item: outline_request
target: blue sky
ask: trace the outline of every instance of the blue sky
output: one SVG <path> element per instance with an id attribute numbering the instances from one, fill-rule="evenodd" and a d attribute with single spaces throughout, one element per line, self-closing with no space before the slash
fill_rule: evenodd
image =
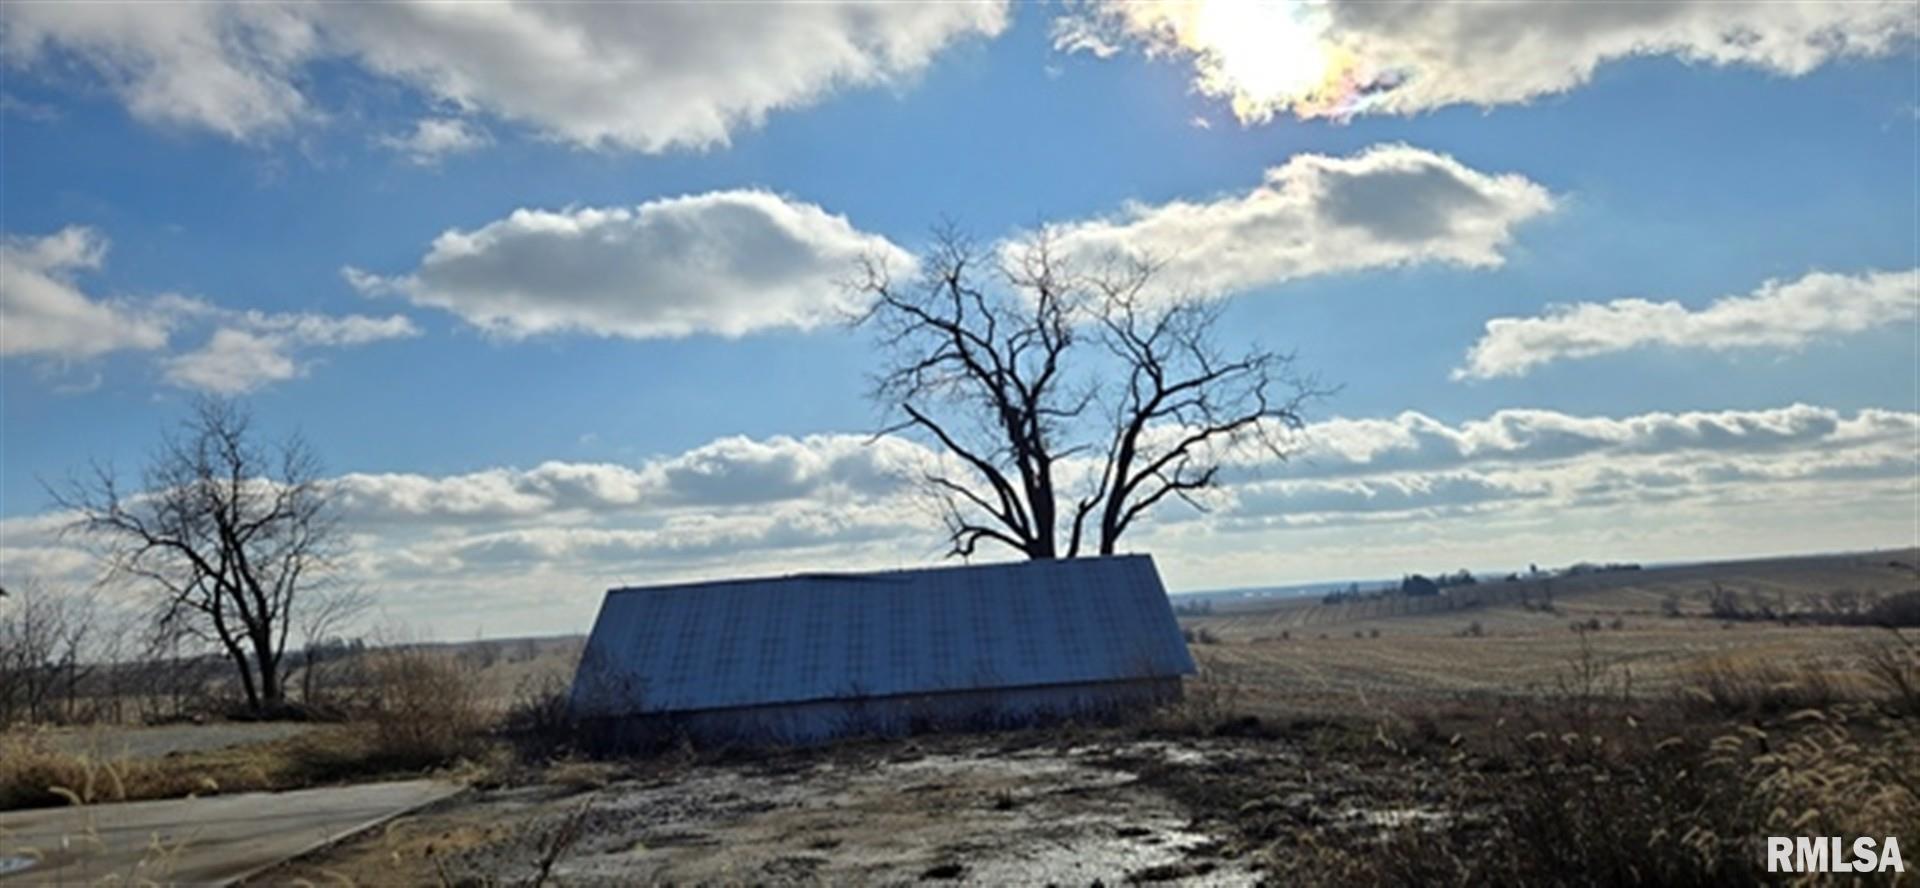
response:
<path id="1" fill-rule="evenodd" d="M 915 563 L 939 556 L 900 484 L 867 485 L 835 475 L 847 460 L 906 458 L 847 450 L 883 418 L 862 396 L 874 359 L 866 334 L 787 314 L 735 336 L 710 331 L 761 311 L 733 286 L 797 268 L 684 269 L 690 247 L 639 227 L 546 264 L 513 212 L 683 214 L 718 238 L 704 195 L 734 214 L 803 207 L 780 244 L 818 252 L 781 291 L 813 307 L 849 243 L 914 250 L 943 217 L 989 241 L 1047 224 L 1103 245 L 1234 244 L 1249 264 L 1217 281 L 1230 339 L 1296 350 L 1302 364 L 1343 387 L 1308 417 L 1325 425 L 1292 466 L 1270 466 L 1204 516 L 1168 514 L 1140 537 L 1178 588 L 1282 582 L 1483 564 L 1708 556 L 1914 544 L 1916 67 L 1910 7 L 1833 4 L 1826 43 L 1764 5 L 1699 4 L 1585 20 L 1544 7 L 1461 4 L 1387 27 L 1338 4 L 1303 6 L 1264 47 L 1341 46 L 1305 82 L 1218 40 L 1202 21 L 1102 5 L 921 7 L 914 14 L 830 15 L 791 31 L 727 20 L 770 9 L 659 13 L 644 5 L 599 7 L 654 38 L 609 37 L 535 89 L 440 15 L 406 21 L 428 37 L 416 70 L 395 63 L 361 21 L 221 21 L 219 8 L 151 5 L 138 29 L 25 3 L 5 8 L 0 226 L 9 246 L 0 417 L 0 573 L 79 582 L 87 569 L 41 488 L 96 458 L 133 468 L 199 389 L 244 394 L 268 430 L 302 430 L 337 475 L 357 479 L 350 522 L 368 536 L 353 569 L 406 619 L 470 633 L 443 601 L 480 585 L 548 629 L 568 629 L 605 584 L 762 569 Z M 1389 161 L 1435 172 L 1473 193 L 1422 243 L 1327 233 L 1328 208 L 1276 209 L 1237 229 L 1233 206 L 1283 166 L 1300 172 L 1302 192 L 1378 175 Z M 632 497 L 463 512 L 442 502 L 526 493 L 543 463 L 628 479 Z M 726 460 L 777 461 L 797 492 L 702 501 L 645 480 L 686 464 L 749 480 Z M 514 313 L 430 255 L 442 233 L 488 230 L 514 276 Z M 774 69 L 743 87 L 659 35 L 696 47 L 735 46 Z M 1519 35 L 1499 59 L 1427 51 L 1462 29 Z M 652 281 L 580 281 L 604 250 L 623 250 Z M 1546 427 L 1597 441 L 1575 457 L 1517 455 Z M 692 333 L 635 332 L 649 299 L 683 305 Z M 388 145 L 426 119 L 467 137 L 439 152 Z M 1435 440 L 1449 456 L 1388 471 L 1363 456 L 1390 442 L 1417 455 Z M 1219 231 L 1155 227 L 1176 202 Z M 648 115 L 606 109 L 596 93 L 628 86 Z M 718 129 L 667 124 L 683 107 L 718 112 Z M 1202 250 L 1174 265 L 1201 277 L 1222 267 Z M 47 260 L 63 230 L 88 261 Z M 630 85 L 607 72 L 637 57 L 651 65 Z M 1511 497 L 1448 498 L 1462 479 Z M 207 40 L 249 50 L 210 60 L 190 50 Z M 579 26 L 565 9 L 526 40 Z M 837 27 L 854 34 L 848 46 L 810 46 Z M 1340 76 L 1402 87 L 1342 91 Z M 1600 309 L 1629 297 L 1678 307 Z M 1792 514 L 1750 515 L 1762 503 L 1789 503 Z M 1302 243 L 1298 256 L 1261 253 L 1281 241 Z M 104 307 L 79 328 L 72 305 Z M 1756 302 L 1710 314 L 1724 297 Z"/>

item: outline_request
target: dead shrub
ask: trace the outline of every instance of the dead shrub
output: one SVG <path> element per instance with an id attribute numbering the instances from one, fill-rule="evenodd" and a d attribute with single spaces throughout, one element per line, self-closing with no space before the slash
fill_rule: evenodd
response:
<path id="1" fill-rule="evenodd" d="M 475 681 L 452 656 L 423 646 L 401 646 L 370 653 L 367 668 L 369 684 L 365 707 L 356 720 L 369 745 L 367 759 L 398 767 L 425 767 L 445 764 L 475 752 L 490 722 L 476 692 Z"/>
<path id="2" fill-rule="evenodd" d="M 1248 688 L 1230 668 L 1218 663 L 1202 663 L 1198 673 L 1184 683 L 1181 699 L 1175 704 L 1155 708 L 1149 722 L 1149 727 L 1156 730 L 1184 735 L 1205 735 L 1242 722 L 1246 718 L 1242 704 Z"/>
<path id="3" fill-rule="evenodd" d="M 1222 641 L 1219 636 L 1209 628 L 1203 627 L 1183 627 L 1182 634 L 1185 642 L 1190 645 L 1209 645 L 1218 644 Z"/>
<path id="4" fill-rule="evenodd" d="M 571 750 L 576 734 L 576 724 L 570 713 L 570 684 L 563 675 L 550 673 L 521 681 L 502 721 L 502 730 L 524 760 L 551 758 Z"/>

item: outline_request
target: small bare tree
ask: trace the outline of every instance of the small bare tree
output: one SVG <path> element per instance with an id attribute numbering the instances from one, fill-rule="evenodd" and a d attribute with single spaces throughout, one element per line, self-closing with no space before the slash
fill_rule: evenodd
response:
<path id="1" fill-rule="evenodd" d="M 1085 271 L 1061 254 L 1049 233 L 1036 234 L 1010 249 L 984 250 L 952 227 L 937 230 L 914 281 L 896 282 L 880 260 L 865 262 L 856 286 L 870 302 L 859 323 L 878 332 L 885 360 L 871 394 L 897 417 L 882 433 L 919 433 L 952 459 L 924 477 L 947 524 L 949 555 L 970 556 L 982 542 L 1002 544 L 1032 559 L 1079 556 L 1086 545 L 1110 555 L 1140 518 L 1171 496 L 1204 509 L 1196 495 L 1217 485 L 1228 454 L 1249 447 L 1277 459 L 1287 456 L 1287 434 L 1301 427 L 1302 405 L 1323 393 L 1313 380 L 1294 375 L 1292 356 L 1258 348 L 1230 354 L 1218 345 L 1219 302 L 1169 294 L 1157 283 L 1163 267 L 1148 261 L 1107 261 Z"/>
<path id="2" fill-rule="evenodd" d="M 22 582 L 0 607 L 0 729 L 13 722 L 32 723 L 76 720 L 79 716 L 77 700 L 80 685 L 96 668 L 87 648 L 96 613 L 92 597 L 50 591 L 38 581 Z"/>
<path id="3" fill-rule="evenodd" d="M 148 465 L 139 492 L 124 491 L 111 468 L 96 466 L 91 482 L 74 482 L 53 498 L 79 516 L 69 528 L 100 546 L 116 576 L 146 582 L 160 593 L 155 618 L 161 634 L 176 631 L 214 643 L 235 666 L 249 708 L 256 713 L 272 712 L 283 705 L 284 651 L 302 596 L 324 579 L 337 543 L 337 528 L 314 454 L 297 435 L 269 447 L 256 442 L 249 413 L 233 400 L 200 399 L 179 433 L 168 435 Z"/>
<path id="4" fill-rule="evenodd" d="M 301 641 L 299 656 L 299 681 L 302 704 L 312 706 L 327 693 L 325 673 L 329 671 L 329 662 L 349 652 L 351 648 L 337 635 L 373 605 L 373 598 L 357 587 L 342 586 L 327 589 L 312 597 L 304 604 L 296 619 Z"/>

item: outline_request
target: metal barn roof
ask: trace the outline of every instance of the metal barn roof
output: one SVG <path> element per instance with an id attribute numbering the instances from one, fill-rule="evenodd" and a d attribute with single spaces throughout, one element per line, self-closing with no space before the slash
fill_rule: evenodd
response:
<path id="1" fill-rule="evenodd" d="M 682 711 L 850 698 L 1167 677 L 1193 673 L 1194 667 L 1151 557 L 1137 555 L 854 574 L 821 574 L 610 590 L 594 625 L 573 690 L 573 708 L 581 715 L 604 715 Z"/>

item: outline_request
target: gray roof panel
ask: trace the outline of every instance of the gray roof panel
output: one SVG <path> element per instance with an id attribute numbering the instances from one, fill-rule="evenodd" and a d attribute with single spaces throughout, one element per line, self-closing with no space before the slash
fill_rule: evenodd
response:
<path id="1" fill-rule="evenodd" d="M 854 574 L 817 574 L 611 590 L 603 602 L 572 691 L 575 712 L 588 715 L 682 711 L 830 699 L 1177 676 L 1195 671 L 1151 557 L 1135 555 Z"/>

